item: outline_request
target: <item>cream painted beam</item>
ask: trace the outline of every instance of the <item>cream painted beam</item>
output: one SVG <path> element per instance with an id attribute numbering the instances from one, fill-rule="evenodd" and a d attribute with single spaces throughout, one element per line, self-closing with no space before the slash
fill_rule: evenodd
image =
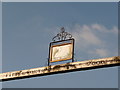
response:
<path id="1" fill-rule="evenodd" d="M 120 65 L 120 58 L 119 56 L 117 57 L 113 57 L 107 58 L 97 59 L 82 61 L 78 62 L 64 63 L 66 64 L 55 65 L 43 67 L 36 68 L 24 70 L 16 71 L 9 72 L 3 73 L 0 74 L 0 79 L 1 81 L 5 81 L 17 79 L 21 79 L 31 77 L 40 76 L 52 74 L 61 73 L 74 71 L 78 71 L 92 69 L 105 67 L 118 66 Z"/>

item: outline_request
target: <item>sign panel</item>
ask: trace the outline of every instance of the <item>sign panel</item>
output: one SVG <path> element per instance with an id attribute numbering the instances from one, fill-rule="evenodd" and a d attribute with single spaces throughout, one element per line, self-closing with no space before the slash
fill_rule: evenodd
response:
<path id="1" fill-rule="evenodd" d="M 65 44 L 54 45 L 51 47 L 50 52 L 50 62 L 54 62 L 66 60 L 72 59 L 73 49 L 73 44 L 71 43 L 63 43 Z"/>

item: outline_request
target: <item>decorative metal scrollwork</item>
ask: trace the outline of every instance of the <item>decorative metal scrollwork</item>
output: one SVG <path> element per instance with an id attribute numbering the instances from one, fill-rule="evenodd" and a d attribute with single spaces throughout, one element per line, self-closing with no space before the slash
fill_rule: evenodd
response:
<path id="1" fill-rule="evenodd" d="M 59 41 L 68 39 L 72 39 L 72 35 L 67 32 L 66 33 L 64 27 L 62 27 L 61 30 L 60 34 L 59 32 L 55 37 L 54 36 L 52 40 L 55 41 Z"/>

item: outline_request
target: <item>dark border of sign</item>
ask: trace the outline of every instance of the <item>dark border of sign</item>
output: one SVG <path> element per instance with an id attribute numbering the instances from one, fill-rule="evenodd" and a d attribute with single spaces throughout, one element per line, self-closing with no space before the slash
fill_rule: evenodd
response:
<path id="1" fill-rule="evenodd" d="M 51 42 L 49 45 L 49 50 L 48 61 L 48 65 L 49 67 L 50 63 L 52 63 L 50 59 L 50 52 L 52 45 L 52 43 L 57 43 L 66 41 L 70 41 L 71 40 L 72 41 L 71 45 L 72 43 L 72 62 L 74 62 L 74 47 L 75 39 L 73 38 L 71 39 L 63 40 L 59 41 Z M 63 61 L 62 59 L 61 61 Z M 69 59 L 68 58 L 68 60 L 69 60 Z"/>

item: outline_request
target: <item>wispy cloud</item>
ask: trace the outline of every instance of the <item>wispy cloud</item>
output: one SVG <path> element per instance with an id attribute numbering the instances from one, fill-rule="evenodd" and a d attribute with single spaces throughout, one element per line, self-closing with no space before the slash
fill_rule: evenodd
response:
<path id="1" fill-rule="evenodd" d="M 96 55 L 97 57 L 97 55 L 101 57 L 105 57 L 109 55 L 109 51 L 105 49 L 99 48 L 96 49 L 92 51 L 88 52 L 89 53 L 93 55 Z"/>
<path id="2" fill-rule="evenodd" d="M 88 46 L 88 45 L 100 45 L 104 43 L 96 35 L 92 30 L 91 27 L 89 27 L 88 25 L 83 25 L 83 26 L 76 25 L 74 31 L 72 33 L 74 37 L 76 39 L 76 41 L 82 43 L 86 44 L 84 46 Z M 75 31 L 75 32 L 74 32 Z"/>
<path id="3" fill-rule="evenodd" d="M 115 50 L 114 51 L 114 52 L 113 52 L 108 49 L 110 48 L 114 48 L 113 47 L 111 47 L 107 44 L 109 44 L 113 45 L 114 47 L 115 48 L 118 48 L 115 46 L 117 43 L 113 43 L 116 44 L 114 46 L 113 44 L 110 40 L 111 39 L 111 35 L 116 37 L 113 38 L 117 41 L 118 30 L 116 26 L 114 26 L 110 29 L 103 25 L 99 24 L 83 25 L 76 24 L 72 29 L 71 29 L 68 27 L 66 28 L 71 30 L 68 30 L 71 31 L 72 34 L 76 41 L 76 46 L 77 50 L 81 51 L 82 52 L 86 53 L 86 55 L 90 54 L 92 56 L 105 57 L 112 55 L 114 55 L 114 53 L 116 53 L 117 51 L 115 52 Z M 109 53 L 111 52 L 113 53 Z M 103 37 L 104 36 L 106 37 Z"/>
<path id="4" fill-rule="evenodd" d="M 111 29 L 106 28 L 104 25 L 96 24 L 92 24 L 91 27 L 91 29 L 96 30 L 97 30 L 102 33 L 113 33 L 117 34 L 118 32 L 118 30 L 116 26 L 115 26 Z"/>

